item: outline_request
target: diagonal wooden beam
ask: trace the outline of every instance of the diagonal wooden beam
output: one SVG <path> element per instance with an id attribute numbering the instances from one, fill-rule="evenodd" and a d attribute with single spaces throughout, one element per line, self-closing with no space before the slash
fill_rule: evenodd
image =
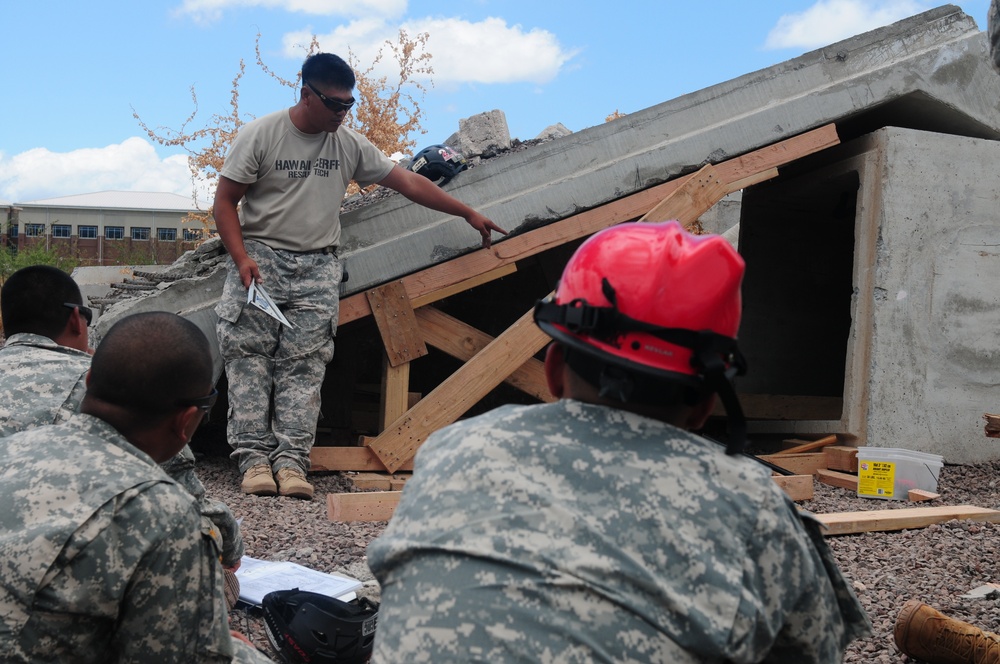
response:
<path id="1" fill-rule="evenodd" d="M 532 311 L 528 311 L 503 333 L 427 395 L 406 413 L 370 442 L 368 446 L 391 473 L 396 471 L 401 465 L 411 459 L 430 433 L 453 422 L 543 347 L 550 339 L 533 322 Z"/>
<path id="2" fill-rule="evenodd" d="M 421 334 L 425 342 L 464 362 L 469 360 L 493 341 L 493 337 L 433 307 L 422 307 L 415 312 Z M 555 399 L 548 390 L 543 363 L 534 358 L 529 358 L 524 364 L 514 370 L 504 381 L 516 388 L 544 402 L 551 402 Z"/>

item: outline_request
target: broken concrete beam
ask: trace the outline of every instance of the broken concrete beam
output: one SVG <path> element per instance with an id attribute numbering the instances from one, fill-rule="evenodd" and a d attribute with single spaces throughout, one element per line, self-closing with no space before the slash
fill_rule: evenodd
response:
<path id="1" fill-rule="evenodd" d="M 946 6 L 817 50 L 780 64 L 629 114 L 629 121 L 606 123 L 576 132 L 571 138 L 549 142 L 484 163 L 459 175 L 445 189 L 514 234 L 558 220 L 695 170 L 706 161 L 716 163 L 834 121 L 850 138 L 886 125 L 911 125 L 918 119 L 923 129 L 994 138 L 1000 137 L 1000 80 L 985 56 L 986 38 L 972 19 L 955 6 Z M 344 215 L 343 249 L 350 267 L 350 292 L 357 292 L 462 253 L 478 250 L 479 237 L 460 219 L 428 210 L 396 196 Z"/>

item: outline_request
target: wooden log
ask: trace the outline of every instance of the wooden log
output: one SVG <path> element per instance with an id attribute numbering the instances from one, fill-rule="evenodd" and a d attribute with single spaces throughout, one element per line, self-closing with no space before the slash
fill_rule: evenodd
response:
<path id="1" fill-rule="evenodd" d="M 328 520 L 338 522 L 366 522 L 389 521 L 401 497 L 402 491 L 376 491 L 368 492 L 333 494 L 327 494 Z"/>
<path id="2" fill-rule="evenodd" d="M 858 487 L 858 476 L 838 471 L 825 469 L 819 469 L 816 474 L 816 479 L 825 484 L 832 486 L 851 490 L 856 492 Z"/>
<path id="3" fill-rule="evenodd" d="M 945 522 L 954 519 L 1000 523 L 1000 511 L 969 505 L 947 506 L 832 513 L 815 515 L 827 528 L 825 534 L 830 536 L 882 531 L 893 531 L 925 527 L 932 524 Z"/>
<path id="4" fill-rule="evenodd" d="M 813 475 L 793 475 L 789 476 L 775 475 L 772 478 L 789 496 L 794 501 L 799 502 L 812 499 L 814 495 Z"/>

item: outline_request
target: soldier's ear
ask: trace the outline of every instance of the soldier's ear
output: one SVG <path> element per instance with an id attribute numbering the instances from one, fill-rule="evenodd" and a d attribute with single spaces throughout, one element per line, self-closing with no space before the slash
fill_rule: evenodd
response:
<path id="1" fill-rule="evenodd" d="M 548 387 L 551 394 L 558 399 L 563 397 L 565 392 L 565 369 L 566 367 L 563 348 L 560 344 L 553 342 L 548 347 L 546 351 L 544 367 L 545 367 L 545 375 Z"/>

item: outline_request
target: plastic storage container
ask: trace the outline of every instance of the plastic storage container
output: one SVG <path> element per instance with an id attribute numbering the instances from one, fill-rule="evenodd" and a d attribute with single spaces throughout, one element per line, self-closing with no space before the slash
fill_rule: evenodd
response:
<path id="1" fill-rule="evenodd" d="M 936 493 L 939 474 L 943 464 L 943 456 L 897 448 L 859 447 L 857 455 L 858 465 L 858 486 L 857 495 L 863 497 L 890 500 L 908 500 L 908 490 L 919 489 Z"/>

